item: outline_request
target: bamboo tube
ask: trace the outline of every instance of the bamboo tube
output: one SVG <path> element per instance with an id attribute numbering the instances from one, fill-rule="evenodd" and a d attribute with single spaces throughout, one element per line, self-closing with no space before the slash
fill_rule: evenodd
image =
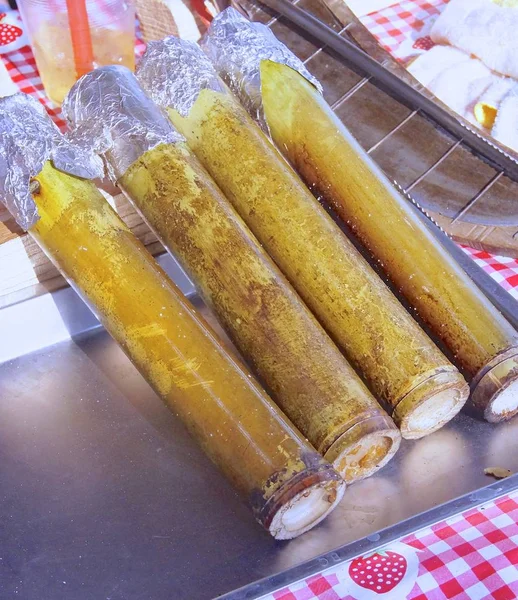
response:
<path id="1" fill-rule="evenodd" d="M 138 76 L 148 94 L 165 107 L 176 129 L 185 136 L 191 148 L 258 239 L 370 387 L 374 394 L 388 405 L 405 438 L 417 438 L 437 430 L 455 415 L 465 403 L 469 390 L 463 378 L 418 326 L 324 210 L 223 84 L 199 90 L 193 105 L 185 116 L 179 113 L 175 85 L 183 89 L 194 65 L 204 74 L 211 69 L 209 61 L 197 46 L 174 38 L 151 44 L 141 62 Z M 157 67 L 163 61 L 165 65 L 160 82 L 155 82 Z M 226 160 L 227 156 L 237 156 L 239 160 Z"/>
<path id="2" fill-rule="evenodd" d="M 303 533 L 320 521 L 338 504 L 345 485 L 336 472 L 312 449 L 275 406 L 242 364 L 226 352 L 212 331 L 115 213 L 92 183 L 57 170 L 48 158 L 70 170 L 89 171 L 83 165 L 77 168 L 71 163 L 81 155 L 64 141 L 37 101 L 21 94 L 0 100 L 0 147 L 5 167 L 0 177 L 0 200 L 11 207 L 20 224 L 26 223 L 28 231 L 89 305 L 145 378 L 174 413 L 181 418 L 207 454 L 249 501 L 258 520 L 276 539 L 287 539 Z"/>
<path id="3" fill-rule="evenodd" d="M 144 153 L 117 177 L 119 184 L 169 251 L 178 259 L 240 351 L 270 390 L 274 399 L 305 436 L 339 471 L 348 482 L 370 475 L 391 458 L 399 446 L 400 435 L 390 418 L 381 408 L 312 315 L 250 233 L 209 176 L 183 142 L 160 144 Z M 172 127 L 138 86 L 135 77 L 128 70 L 110 67 L 101 69 L 83 78 L 72 91 L 65 105 L 69 120 L 80 128 L 89 118 L 89 108 L 98 104 L 91 101 L 88 90 L 92 89 L 104 98 L 113 97 L 117 107 L 135 102 L 141 111 L 149 107 L 148 116 L 157 112 L 167 128 Z M 110 133 L 120 148 L 126 143 L 125 131 L 133 131 L 137 126 L 114 126 Z M 125 100 L 121 103 L 113 90 L 119 85 Z M 109 127 L 107 115 L 100 111 L 96 116 Z M 125 120 L 119 111 L 116 122 Z"/>
<path id="4" fill-rule="evenodd" d="M 425 228 L 405 199 L 401 197 L 381 171 L 346 129 L 322 97 L 308 81 L 287 66 L 269 61 L 262 61 L 260 69 L 263 110 L 272 137 L 311 188 L 328 201 L 361 241 L 372 253 L 401 294 L 449 351 L 453 361 L 471 381 L 472 392 L 471 405 L 475 412 L 493 423 L 508 419 L 518 413 L 518 334 Z"/>
<path id="5" fill-rule="evenodd" d="M 35 179 L 39 185 L 39 192 L 33 195 L 41 219 L 28 231 L 92 308 L 103 324 L 158 394 L 185 423 L 209 456 L 249 499 L 259 522 L 278 540 L 293 537 L 312 527 L 336 505 L 342 492 L 339 478 L 298 435 L 238 362 L 227 354 L 208 327 L 115 214 L 93 185 L 57 171 L 48 161 Z"/>

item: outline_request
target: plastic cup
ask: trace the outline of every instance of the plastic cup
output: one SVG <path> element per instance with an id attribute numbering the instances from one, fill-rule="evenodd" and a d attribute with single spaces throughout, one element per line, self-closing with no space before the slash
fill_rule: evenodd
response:
<path id="1" fill-rule="evenodd" d="M 133 0 L 20 0 L 18 4 L 30 39 L 41 78 L 47 94 L 55 104 L 60 104 L 76 80 L 90 70 L 100 66 L 113 65 L 123 65 L 133 70 L 135 66 L 134 46 L 135 42 L 135 8 Z"/>

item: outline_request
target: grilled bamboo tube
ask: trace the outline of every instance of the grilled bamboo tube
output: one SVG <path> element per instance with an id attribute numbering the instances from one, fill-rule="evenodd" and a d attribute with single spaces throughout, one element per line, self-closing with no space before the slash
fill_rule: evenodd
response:
<path id="1" fill-rule="evenodd" d="M 470 379 L 472 389 L 471 408 L 490 422 L 499 422 L 518 414 L 518 334 L 420 222 L 419 218 L 343 125 L 322 97 L 310 83 L 295 71 L 284 65 L 265 60 L 260 65 L 263 111 L 272 137 L 311 188 L 327 200 L 377 260 L 400 293 L 414 309 L 419 317 L 448 350 L 453 361 Z"/>
<path id="2" fill-rule="evenodd" d="M 457 414 L 467 399 L 469 390 L 463 378 L 418 326 L 317 201 L 237 101 L 222 84 L 221 91 L 202 89 L 187 116 L 182 116 L 174 107 L 166 107 L 176 129 L 185 136 L 191 148 L 259 240 L 310 308 L 366 381 L 376 397 L 381 398 L 388 406 L 404 437 L 415 439 L 438 429 Z M 153 56 L 169 58 L 166 77 L 182 86 L 183 64 L 198 64 L 205 69 L 211 66 L 202 52 L 180 40 L 171 39 L 153 44 L 140 66 L 156 73 Z M 159 101 L 147 76 L 140 80 L 149 84 L 145 90 Z M 190 57 L 185 62 L 175 57 L 184 47 Z M 239 160 L 226 160 L 230 156 L 237 156 Z"/>
<path id="3" fill-rule="evenodd" d="M 183 142 L 160 145 L 143 153 L 118 179 L 119 184 L 169 251 L 178 259 L 237 347 L 266 385 L 274 399 L 307 438 L 339 471 L 348 482 L 363 478 L 378 469 L 392 457 L 399 446 L 400 435 L 389 416 L 383 411 L 351 367 L 244 225 L 230 204 Z M 125 91 L 134 85 L 139 108 L 150 103 L 129 71 L 110 68 L 87 76 L 78 83 L 79 88 L 87 89 L 90 80 L 101 87 L 113 84 L 116 78 L 123 77 Z M 69 115 L 82 114 L 81 96 L 73 88 L 66 107 Z M 123 146 L 124 132 L 111 131 L 119 144 Z"/>
<path id="4" fill-rule="evenodd" d="M 276 401 L 303 433 L 349 482 L 364 478 L 382 467 L 397 451 L 400 441 L 398 431 L 309 312 L 251 237 L 218 191 L 184 147 L 170 145 L 157 148 L 143 155 L 118 182 L 135 204 L 164 244 L 178 259 L 235 344 L 267 386 Z M 194 195 L 185 194 L 189 181 L 195 181 Z M 196 220 L 190 221 L 195 209 Z"/>
<path id="5" fill-rule="evenodd" d="M 343 484 L 332 468 L 321 459 L 292 427 L 243 367 L 225 351 L 211 330 L 114 212 L 92 184 L 58 171 L 48 161 L 36 178 L 37 192 L 32 194 L 41 218 L 29 231 L 49 257 L 78 291 L 157 393 L 184 422 L 208 455 L 252 504 L 257 520 L 277 539 L 291 538 L 307 530 L 324 518 L 336 505 L 343 492 Z"/>

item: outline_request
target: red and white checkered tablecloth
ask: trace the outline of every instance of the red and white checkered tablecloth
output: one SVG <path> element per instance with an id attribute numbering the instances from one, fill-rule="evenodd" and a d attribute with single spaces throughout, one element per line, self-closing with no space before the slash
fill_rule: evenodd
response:
<path id="1" fill-rule="evenodd" d="M 518 599 L 518 491 L 510 495 L 422 530 L 371 555 L 367 555 L 333 567 L 319 574 L 265 596 L 261 600 L 513 600 Z"/>
<path id="2" fill-rule="evenodd" d="M 477 250 L 465 246 L 461 246 L 466 253 L 487 273 L 515 298 L 518 299 L 518 260 L 512 258 L 492 255 L 485 251 Z"/>
<path id="3" fill-rule="evenodd" d="M 432 25 L 446 5 L 449 0 L 402 0 L 402 1 L 377 12 L 371 13 L 361 18 L 362 22 L 377 39 L 383 47 L 399 60 L 405 60 L 421 52 L 427 50 L 434 45 L 432 41 L 428 36 Z"/>
<path id="4" fill-rule="evenodd" d="M 41 79 L 39 75 L 35 60 L 30 46 L 25 46 L 20 49 L 3 55 L 2 54 L 1 58 L 13 82 L 18 86 L 19 90 L 36 98 L 43 104 L 54 121 L 60 129 L 64 130 L 66 126 L 59 108 L 54 105 L 45 93 Z M 136 58 L 140 58 L 145 50 L 145 45 L 138 34 L 136 38 L 135 50 Z"/>

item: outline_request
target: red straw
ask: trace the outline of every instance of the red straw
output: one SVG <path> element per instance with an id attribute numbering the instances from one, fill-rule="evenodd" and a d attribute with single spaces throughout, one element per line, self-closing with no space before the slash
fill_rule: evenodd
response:
<path id="1" fill-rule="evenodd" d="M 92 70 L 94 61 L 92 41 L 86 6 L 86 0 L 66 0 L 74 57 L 76 72 L 78 78 Z"/>

